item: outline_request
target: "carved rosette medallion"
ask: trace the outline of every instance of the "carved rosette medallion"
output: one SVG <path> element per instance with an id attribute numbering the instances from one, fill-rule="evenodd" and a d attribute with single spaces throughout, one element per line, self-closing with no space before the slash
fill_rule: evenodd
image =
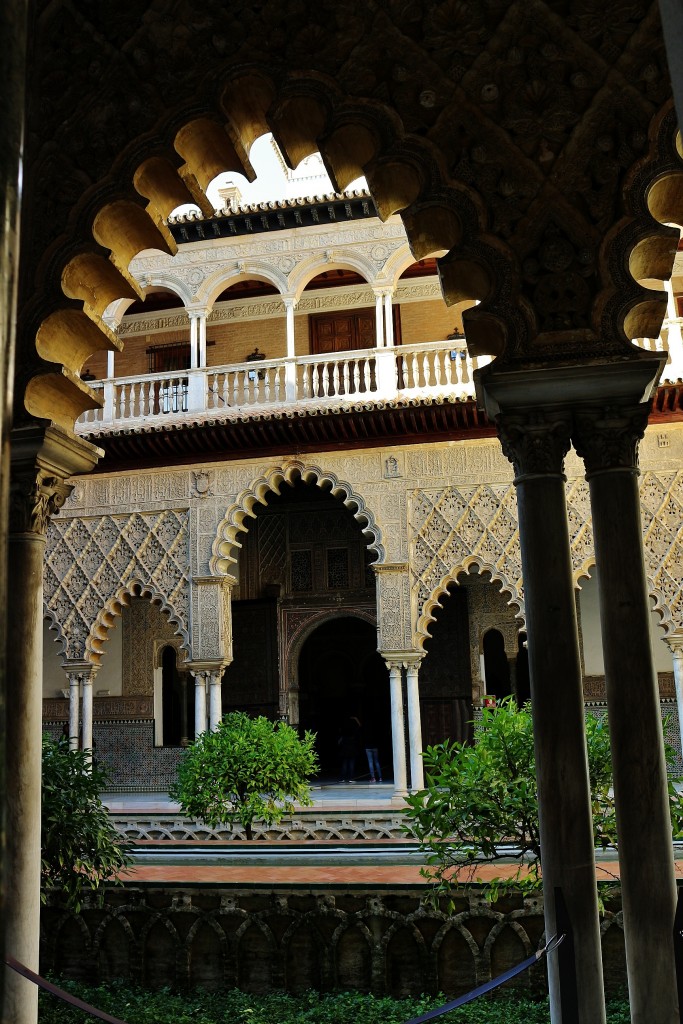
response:
<path id="1" fill-rule="evenodd" d="M 587 479 L 594 473 L 610 470 L 630 470 L 637 473 L 639 444 L 645 432 L 649 409 L 649 402 L 636 405 L 607 407 L 582 410 L 576 414 L 572 437 L 577 453 L 585 461 Z"/>
<path id="2" fill-rule="evenodd" d="M 543 410 L 535 410 L 525 415 L 501 414 L 497 420 L 497 429 L 503 451 L 514 467 L 516 484 L 526 478 L 537 476 L 564 476 L 564 459 L 570 447 L 571 425 L 569 416 L 561 415 L 546 415 Z"/>

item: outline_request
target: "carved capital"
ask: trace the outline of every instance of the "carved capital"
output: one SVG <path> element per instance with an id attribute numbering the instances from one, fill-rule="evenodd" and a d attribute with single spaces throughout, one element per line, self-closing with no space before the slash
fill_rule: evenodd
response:
<path id="1" fill-rule="evenodd" d="M 11 440 L 10 516 L 10 534 L 29 534 L 45 537 L 50 517 L 62 507 L 74 486 L 66 482 L 71 475 L 90 471 L 103 453 L 100 449 L 53 424 L 44 427 L 32 426 L 13 430 Z"/>
<path id="2" fill-rule="evenodd" d="M 638 449 L 647 425 L 649 403 L 625 406 L 607 406 L 576 411 L 572 436 L 574 446 L 579 456 L 584 460 L 587 477 L 599 472 L 618 469 L 638 471 Z"/>
<path id="3" fill-rule="evenodd" d="M 10 534 L 23 534 L 30 533 L 43 538 L 46 534 L 50 517 L 62 507 L 73 488 L 61 479 L 44 470 L 33 468 L 29 466 L 18 472 L 13 473 L 10 488 L 10 512 L 9 516 Z"/>
<path id="4" fill-rule="evenodd" d="M 570 447 L 570 416 L 561 414 L 546 414 L 541 408 L 523 414 L 501 413 L 496 420 L 498 435 L 505 455 L 514 466 L 516 484 L 525 478 L 536 476 L 562 476 L 564 472 L 564 459 Z"/>

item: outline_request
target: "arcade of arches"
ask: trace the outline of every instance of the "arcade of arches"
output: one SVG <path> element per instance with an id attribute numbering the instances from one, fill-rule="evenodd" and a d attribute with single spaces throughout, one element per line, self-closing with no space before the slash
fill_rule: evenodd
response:
<path id="1" fill-rule="evenodd" d="M 567 907 L 574 936 L 549 963 L 552 1024 L 566 1020 L 563 961 L 573 957 L 580 1024 L 599 1024 L 605 1017 L 583 722 L 586 643 L 581 651 L 575 585 L 597 565 L 601 671 L 611 722 L 631 1014 L 638 1024 L 672 1024 L 679 1019 L 673 935 L 676 896 L 649 590 L 680 665 L 678 511 L 680 386 L 657 389 L 667 354 L 633 340 L 659 337 L 683 211 L 683 164 L 673 99 L 680 82 L 680 5 L 670 0 L 598 5 L 573 0 L 505 6 L 495 2 L 401 4 L 363 3 L 204 3 L 201 12 L 166 0 L 98 4 L 19 1 L 3 6 L 2 118 L 1 339 L 3 684 L 6 700 L 4 941 L 9 952 L 34 969 L 38 964 L 43 562 L 47 615 L 57 630 L 73 694 L 82 689 L 82 730 L 88 737 L 115 620 L 139 599 L 158 605 L 195 681 L 195 723 L 215 724 L 222 708 L 221 675 L 233 652 L 231 590 L 241 587 L 238 539 L 263 496 L 287 478 L 326 483 L 355 517 L 373 551 L 379 648 L 388 666 L 396 790 L 419 778 L 420 668 L 432 614 L 449 584 L 473 567 L 490 573 L 526 624 L 544 855 L 544 914 L 549 935 Z M 253 140 L 270 129 L 289 167 L 320 149 L 338 198 L 308 210 L 247 210 L 239 221 L 247 232 L 260 225 L 277 254 L 276 226 L 329 229 L 331 264 L 339 218 L 356 216 L 344 188 L 364 173 L 380 220 L 400 215 L 414 261 L 438 253 L 439 282 L 448 305 L 462 304 L 468 358 L 494 357 L 476 372 L 476 402 L 424 392 L 405 401 L 404 363 L 392 344 L 391 300 L 372 295 L 385 351 L 369 357 L 362 373 L 337 349 L 317 380 L 327 400 L 379 385 L 392 399 L 292 410 L 304 372 L 294 344 L 299 291 L 288 251 L 281 253 L 281 288 L 289 375 L 267 366 L 239 370 L 240 409 L 262 377 L 285 403 L 267 416 L 191 417 L 184 430 L 116 427 L 108 438 L 74 428 L 117 411 L 85 373 L 90 359 L 122 350 L 116 310 L 145 292 L 130 265 L 149 249 L 171 258 L 179 244 L 167 219 L 180 204 L 195 202 L 236 272 L 241 258 L 228 251 L 234 217 L 214 217 L 205 190 L 225 168 L 252 175 L 248 155 Z M 197 297 L 203 269 L 186 268 L 191 350 L 206 367 L 202 319 L 216 292 Z M 22 978 L 5 982 L 3 1020 L 34 1024 L 37 1004 Z M 185 410 L 184 388 L 145 390 L 142 418 Z M 187 382 L 187 413 L 225 401 L 224 379 L 207 388 Z M 500 641 L 487 640 L 483 663 L 502 668 Z M 489 432 L 466 441 L 465 421 Z M 30 74 L 26 74 L 26 25 L 31 24 Z M 641 443 L 651 409 L 655 427 Z M 506 658 L 512 649 L 500 624 Z"/>

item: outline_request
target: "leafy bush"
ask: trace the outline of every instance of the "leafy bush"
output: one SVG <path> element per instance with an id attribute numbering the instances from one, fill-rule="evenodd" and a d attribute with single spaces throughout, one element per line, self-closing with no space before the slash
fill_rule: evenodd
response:
<path id="1" fill-rule="evenodd" d="M 396 1000 L 386 997 L 379 998 L 358 993 L 321 993 L 310 991 L 297 996 L 281 993 L 259 996 L 233 991 L 217 993 L 193 992 L 181 995 L 171 994 L 166 990 L 152 992 L 118 984 L 89 988 L 72 983 L 64 983 L 64 987 L 93 1005 L 130 1024 L 279 1024 L 400 1024 L 445 1002 L 444 996 Z M 496 998 L 482 998 L 442 1018 L 448 1024 L 549 1024 L 548 1003 L 504 994 Z M 41 992 L 38 1024 L 85 1024 L 90 1018 Z M 630 1017 L 625 999 L 608 1003 L 608 1024 L 628 1024 Z"/>
<path id="2" fill-rule="evenodd" d="M 428 867 L 422 872 L 434 882 L 437 892 L 449 893 L 460 884 L 476 881 L 479 866 L 516 857 L 517 866 L 511 877 L 495 879 L 487 885 L 486 894 L 494 900 L 503 888 L 531 889 L 540 886 L 541 852 L 531 710 L 529 703 L 520 708 L 511 697 L 497 707 L 483 709 L 481 721 L 476 724 L 474 746 L 448 742 L 427 748 L 423 755 L 427 782 L 424 790 L 408 797 L 408 832 L 418 838 L 428 858 Z M 607 720 L 587 715 L 586 732 L 595 846 L 604 849 L 616 846 L 616 818 Z M 673 834 L 679 836 L 683 827 L 683 810 L 673 782 L 669 784 Z M 667 756 L 670 762 L 674 752 L 667 747 Z"/>
<path id="3" fill-rule="evenodd" d="M 78 912 L 83 889 L 97 890 L 105 881 L 117 881 L 119 873 L 130 862 L 126 852 L 127 843 L 112 824 L 99 796 L 107 781 L 106 771 L 95 763 L 91 765 L 87 752 L 69 749 L 68 738 L 55 740 L 44 734 L 42 749 L 41 881 L 44 899 L 47 889 L 61 893 L 68 905 Z"/>
<path id="4" fill-rule="evenodd" d="M 285 723 L 274 723 L 264 717 L 251 718 L 240 711 L 225 715 L 215 731 L 203 733 L 186 751 L 179 766 L 177 780 L 171 789 L 171 796 L 180 803 L 185 813 L 212 826 L 237 822 L 244 827 L 247 839 L 253 838 L 253 821 L 262 821 L 268 824 L 279 822 L 285 813 L 294 809 L 293 801 L 306 805 L 311 803 L 308 780 L 317 770 L 318 765 L 314 745 L 314 734 L 307 732 L 302 740 L 293 728 Z"/>

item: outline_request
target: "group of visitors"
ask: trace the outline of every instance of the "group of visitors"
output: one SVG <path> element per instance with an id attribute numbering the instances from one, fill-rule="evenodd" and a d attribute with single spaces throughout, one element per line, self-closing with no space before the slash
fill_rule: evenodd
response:
<path id="1" fill-rule="evenodd" d="M 355 781 L 356 759 L 360 751 L 364 748 L 367 759 L 369 771 L 369 780 L 371 784 L 382 783 L 382 777 L 377 740 L 371 725 L 363 726 L 359 718 L 353 714 L 344 719 L 340 728 L 338 742 L 341 761 L 341 781 L 347 783 Z"/>

